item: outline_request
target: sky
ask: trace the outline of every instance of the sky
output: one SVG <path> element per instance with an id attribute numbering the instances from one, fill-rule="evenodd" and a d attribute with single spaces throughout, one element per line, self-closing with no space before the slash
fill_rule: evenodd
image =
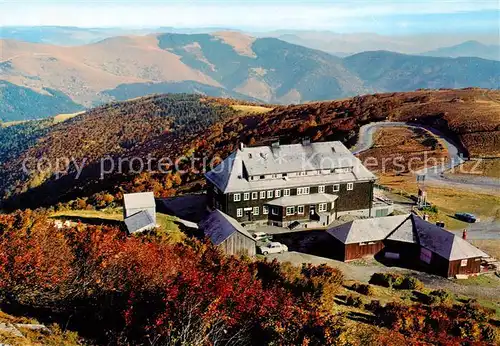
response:
<path id="1" fill-rule="evenodd" d="M 431 0 L 409 1 L 404 0 L 340 1 L 231 1 L 227 0 L 213 1 L 192 0 L 176 1 L 128 1 L 124 0 L 94 1 L 0 0 L 0 26 L 58 26 L 135 28 L 168 27 L 188 28 L 211 27 L 259 31 L 284 29 L 311 30 L 324 30 L 340 32 L 374 32 L 382 34 L 395 33 L 462 32 L 499 32 L 500 10 L 499 0 L 473 0 L 465 1 Z"/>

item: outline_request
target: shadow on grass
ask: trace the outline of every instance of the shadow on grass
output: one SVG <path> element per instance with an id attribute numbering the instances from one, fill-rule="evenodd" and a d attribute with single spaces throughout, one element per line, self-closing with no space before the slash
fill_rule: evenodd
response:
<path id="1" fill-rule="evenodd" d="M 350 311 L 347 315 L 348 318 L 354 321 L 368 324 L 372 325 L 376 325 L 375 317 L 372 315 L 368 313 Z"/>

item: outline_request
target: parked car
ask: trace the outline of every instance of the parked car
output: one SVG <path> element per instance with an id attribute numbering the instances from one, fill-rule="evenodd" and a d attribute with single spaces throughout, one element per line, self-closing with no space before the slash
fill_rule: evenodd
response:
<path id="1" fill-rule="evenodd" d="M 467 222 L 472 223 L 479 222 L 479 220 L 475 215 L 468 213 L 456 213 L 455 216 L 458 219 Z"/>
<path id="2" fill-rule="evenodd" d="M 252 235 L 255 240 L 258 241 L 268 241 L 272 240 L 272 236 L 266 233 L 262 232 L 257 232 Z"/>
<path id="3" fill-rule="evenodd" d="M 275 253 L 283 253 L 287 251 L 288 251 L 288 247 L 285 245 L 278 242 L 271 242 L 266 245 L 262 246 L 259 247 L 260 252 L 264 255 Z"/>

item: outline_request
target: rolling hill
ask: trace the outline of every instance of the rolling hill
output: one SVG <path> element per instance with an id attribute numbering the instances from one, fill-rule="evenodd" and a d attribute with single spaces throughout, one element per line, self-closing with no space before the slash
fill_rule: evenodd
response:
<path id="1" fill-rule="evenodd" d="M 467 41 L 460 44 L 447 47 L 443 47 L 420 54 L 422 55 L 438 57 L 477 57 L 485 59 L 494 60 L 500 60 L 500 45 L 487 45 L 477 41 L 471 40 L 472 41 Z"/>
<path id="2" fill-rule="evenodd" d="M 500 111 L 500 92 L 480 89 L 424 91 L 370 95 L 337 101 L 319 102 L 289 106 L 274 106 L 267 112 L 262 112 L 262 107 L 241 107 L 245 102 L 232 99 L 210 98 L 194 95 L 157 95 L 102 106 L 57 124 L 33 122 L 0 129 L 0 159 L 0 190 L 6 199 L 5 206 L 33 207 L 67 201 L 105 191 L 114 194 L 124 191 L 153 190 L 159 196 L 169 196 L 177 191 L 199 191 L 203 182 L 201 173 L 212 158 L 227 156 L 241 142 L 253 145 L 268 144 L 279 138 L 282 143 L 295 143 L 304 137 L 310 137 L 313 141 L 328 140 L 339 140 L 350 146 L 356 142 L 359 127 L 369 122 L 388 119 L 395 121 L 417 121 L 437 128 L 460 141 L 472 157 L 485 156 L 500 156 Z M 180 177 L 179 185 L 174 190 L 167 174 L 155 166 L 164 157 L 173 161 L 180 157 L 194 158 L 192 164 L 189 159 L 176 169 L 186 170 Z M 151 158 L 153 170 L 140 175 L 133 167 L 120 165 L 118 160 L 127 161 Z M 30 169 L 27 173 L 23 172 L 23 161 L 33 168 L 37 158 L 43 158 L 45 170 Z M 71 160 L 70 164 L 57 169 L 65 157 Z M 114 169 L 102 176 L 103 167 L 111 168 L 114 164 Z"/>
<path id="3" fill-rule="evenodd" d="M 365 52 L 342 59 L 324 52 L 285 42 L 275 38 L 256 38 L 234 32 L 220 32 L 212 34 L 159 34 L 144 36 L 113 37 L 88 45 L 67 47 L 7 40 L 1 40 L 0 80 L 10 89 L 1 96 L 4 105 L 0 113 L 2 121 L 37 118 L 88 108 L 111 101 L 143 96 L 152 93 L 196 93 L 219 97 L 230 97 L 252 101 L 287 104 L 339 98 L 376 92 L 413 90 L 417 88 L 455 88 L 468 87 L 499 88 L 500 62 L 473 58 L 456 59 L 415 56 L 386 52 Z"/>

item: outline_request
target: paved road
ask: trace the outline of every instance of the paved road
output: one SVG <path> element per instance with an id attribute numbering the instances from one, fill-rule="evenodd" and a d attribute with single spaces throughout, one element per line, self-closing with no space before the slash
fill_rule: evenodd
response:
<path id="1" fill-rule="evenodd" d="M 416 174 L 425 174 L 427 183 L 438 185 L 444 185 L 491 194 L 496 194 L 500 195 L 500 180 L 486 177 L 464 176 L 455 177 L 443 174 L 452 168 L 462 164 L 465 156 L 459 145 L 438 130 L 418 124 L 412 124 L 401 122 L 376 122 L 364 126 L 360 129 L 358 142 L 351 150 L 355 155 L 369 149 L 373 146 L 373 136 L 378 129 L 388 127 L 398 127 L 417 128 L 425 130 L 431 133 L 440 139 L 448 151 L 449 155 L 449 160 L 445 163 L 417 171 Z"/>

